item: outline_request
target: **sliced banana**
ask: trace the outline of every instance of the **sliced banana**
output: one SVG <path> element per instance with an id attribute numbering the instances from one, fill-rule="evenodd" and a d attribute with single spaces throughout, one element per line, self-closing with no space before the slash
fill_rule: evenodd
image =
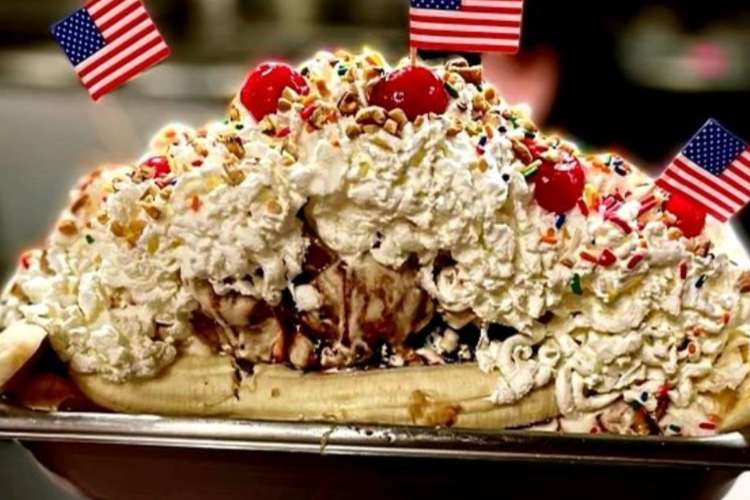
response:
<path id="1" fill-rule="evenodd" d="M 118 412 L 155 414 L 175 416 L 205 416 L 302 421 L 322 421 L 400 425 L 452 426 L 466 428 L 491 428 L 498 429 L 532 424 L 557 416 L 559 412 L 552 387 L 543 388 L 512 405 L 496 406 L 487 399 L 495 387 L 497 375 L 484 373 L 474 364 L 453 365 L 349 372 L 330 374 L 304 373 L 279 366 L 258 366 L 254 375 L 239 380 L 230 359 L 222 357 L 184 356 L 158 377 L 153 379 L 116 384 L 94 375 L 72 374 L 80 389 L 97 404 Z"/>
<path id="2" fill-rule="evenodd" d="M 0 334 L 0 388 L 4 387 L 7 383 L 36 353 L 47 336 L 47 332 L 40 327 L 23 322 L 18 322 L 11 325 Z"/>

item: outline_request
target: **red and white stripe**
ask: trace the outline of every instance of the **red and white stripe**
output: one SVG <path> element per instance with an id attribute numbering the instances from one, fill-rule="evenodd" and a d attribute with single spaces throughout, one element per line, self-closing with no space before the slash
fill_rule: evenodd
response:
<path id="1" fill-rule="evenodd" d="M 461 11 L 410 8 L 410 44 L 412 48 L 435 50 L 465 52 L 503 52 L 514 53 L 519 51 L 523 11 L 523 0 L 462 0 Z"/>
<path id="2" fill-rule="evenodd" d="M 113 90 L 169 56 L 170 50 L 147 11 L 140 0 L 92 0 L 85 7 L 107 42 L 107 46 L 75 67 L 78 76 L 94 100 Z"/>
<path id="3" fill-rule="evenodd" d="M 668 191 L 682 193 L 702 205 L 710 215 L 722 222 L 726 221 L 750 201 L 750 148 L 748 148 L 719 176 L 714 176 L 681 154 L 672 162 L 663 174 L 656 182 L 658 186 Z"/>

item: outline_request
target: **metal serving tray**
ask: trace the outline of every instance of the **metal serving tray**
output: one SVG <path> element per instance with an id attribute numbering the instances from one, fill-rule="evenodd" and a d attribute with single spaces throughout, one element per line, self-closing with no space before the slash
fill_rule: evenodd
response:
<path id="1" fill-rule="evenodd" d="M 37 413 L 0 404 L 0 437 L 26 441 L 45 442 L 145 446 L 224 450 L 295 452 L 337 455 L 411 457 L 527 462 L 568 463 L 684 467 L 750 468 L 750 435 L 734 433 L 708 438 L 674 438 L 571 435 L 517 430 L 490 432 L 438 429 L 327 424 L 184 418 L 88 413 Z"/>

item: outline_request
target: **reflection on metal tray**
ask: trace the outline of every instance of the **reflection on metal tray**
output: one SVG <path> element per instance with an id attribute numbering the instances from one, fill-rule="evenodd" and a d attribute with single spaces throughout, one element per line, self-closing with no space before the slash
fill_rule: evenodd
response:
<path id="1" fill-rule="evenodd" d="M 485 432 L 414 428 L 392 428 L 377 426 L 354 426 L 327 424 L 269 422 L 85 413 L 36 413 L 0 404 L 0 437 L 31 441 L 115 444 L 210 449 L 301 452 L 344 455 L 389 456 L 492 460 L 661 466 L 749 468 L 750 464 L 750 448 L 747 435 L 736 433 L 701 439 L 566 435 L 521 431 Z"/>

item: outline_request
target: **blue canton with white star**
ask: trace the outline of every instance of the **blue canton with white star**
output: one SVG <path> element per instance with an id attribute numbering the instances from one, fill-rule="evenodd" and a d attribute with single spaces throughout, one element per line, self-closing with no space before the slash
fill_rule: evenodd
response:
<path id="1" fill-rule="evenodd" d="M 460 10 L 461 6 L 461 0 L 411 0 L 411 7 L 414 8 L 426 9 L 443 10 Z"/>
<path id="2" fill-rule="evenodd" d="M 702 168 L 716 176 L 720 176 L 747 148 L 747 144 L 738 138 L 714 119 L 710 119 L 688 144 L 683 151 L 683 155 Z"/>
<path id="3" fill-rule="evenodd" d="M 88 12 L 84 9 L 80 9 L 56 24 L 52 26 L 51 31 L 54 37 L 62 48 L 72 64 L 76 66 L 90 57 L 106 46 L 106 42 L 101 33 Z"/>

